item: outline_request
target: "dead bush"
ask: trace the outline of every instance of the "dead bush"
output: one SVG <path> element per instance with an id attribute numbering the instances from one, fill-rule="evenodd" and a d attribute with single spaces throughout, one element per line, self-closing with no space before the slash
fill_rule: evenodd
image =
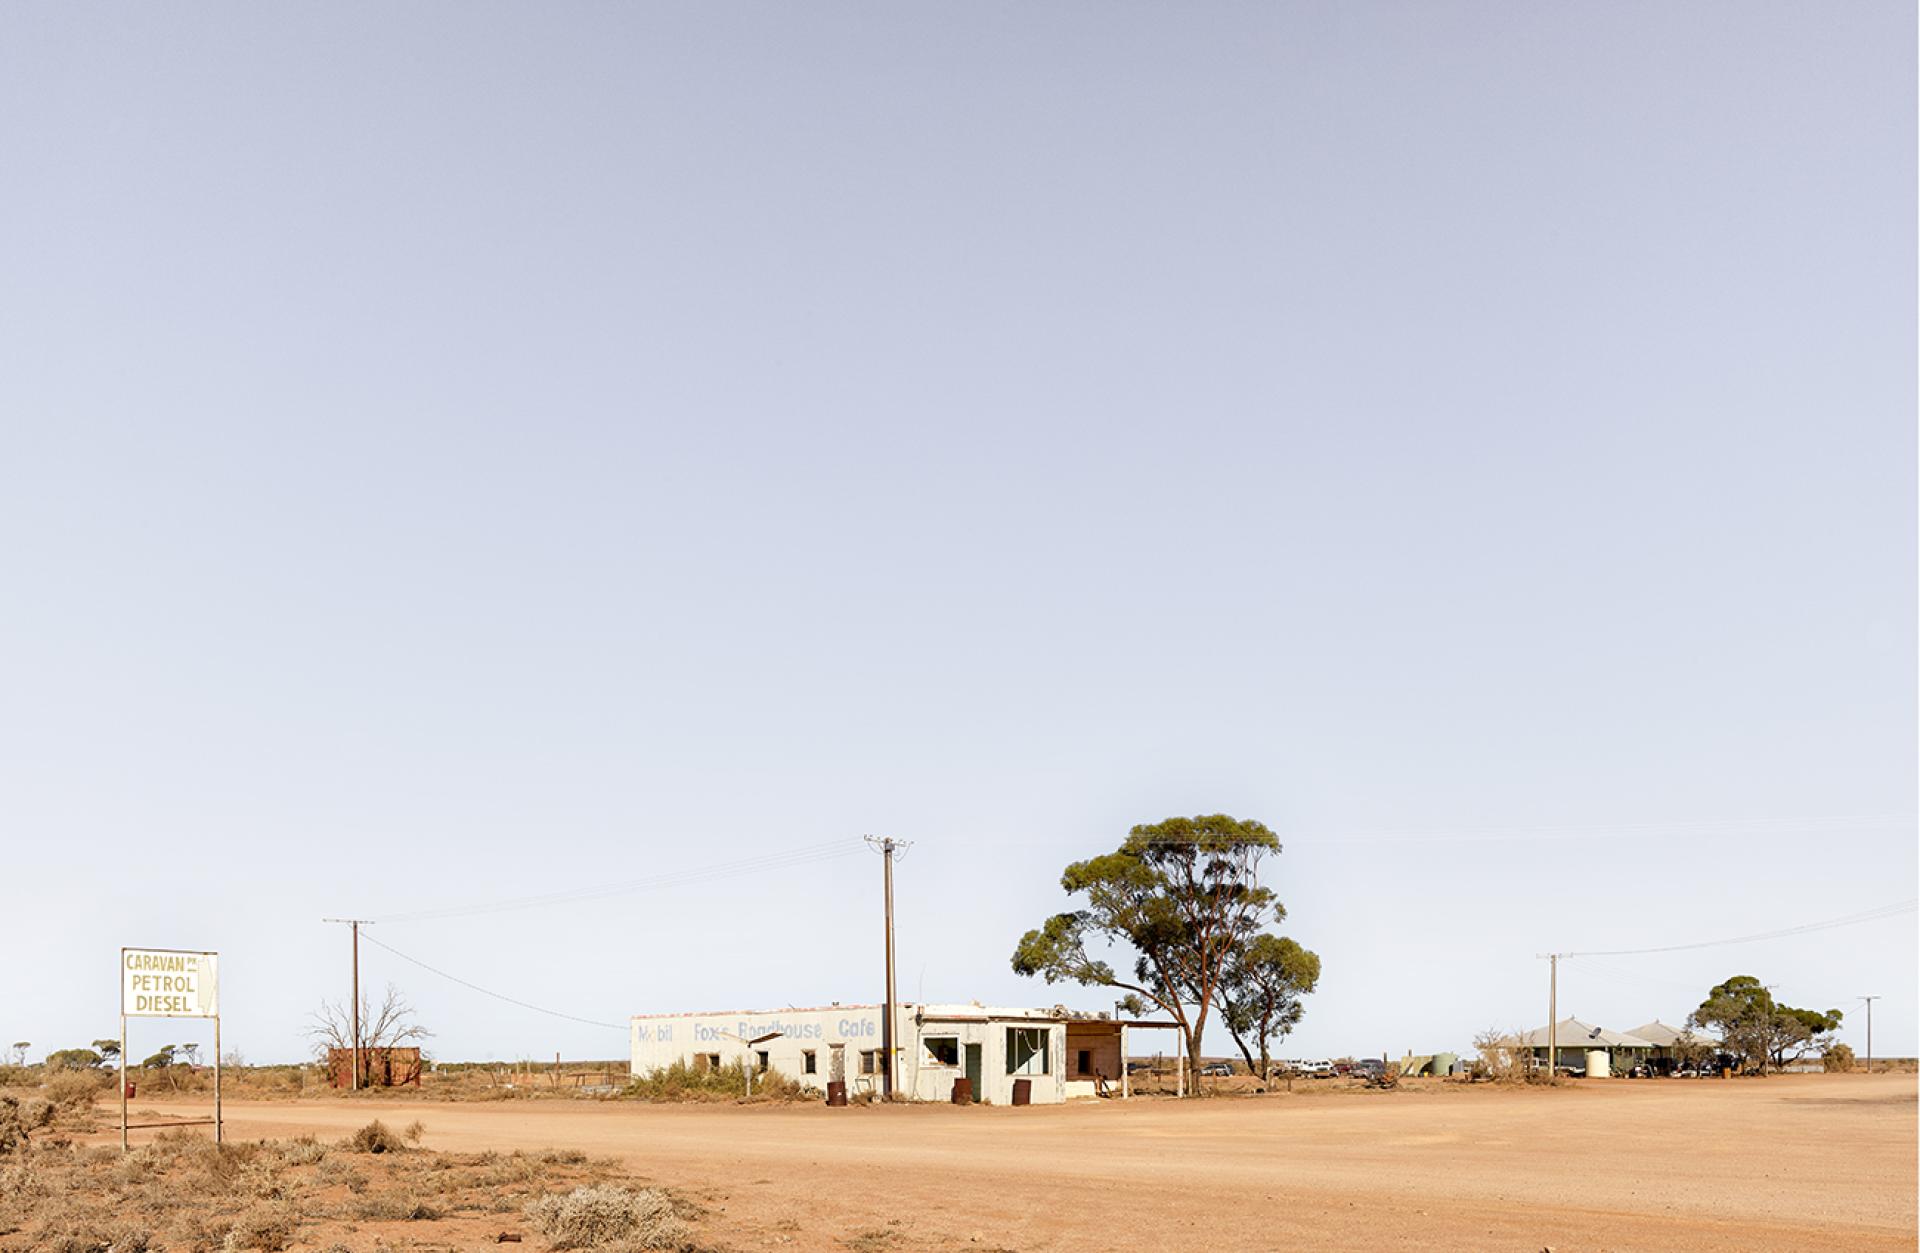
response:
<path id="1" fill-rule="evenodd" d="M 304 1136 L 281 1145 L 279 1151 L 281 1159 L 287 1166 L 301 1166 L 318 1164 L 326 1157 L 328 1149 L 311 1136 Z"/>
<path id="2" fill-rule="evenodd" d="M 229 1249 L 265 1250 L 269 1253 L 278 1253 L 291 1245 L 298 1225 L 297 1215 L 286 1205 L 275 1204 L 256 1206 L 245 1211 L 236 1218 L 226 1240 Z"/>
<path id="3" fill-rule="evenodd" d="M 1522 1032 L 1489 1029 L 1476 1036 L 1473 1042 L 1478 1056 L 1468 1069 L 1471 1077 L 1501 1083 L 1524 1083 L 1536 1081 L 1530 1048 L 1522 1043 Z"/>
<path id="4" fill-rule="evenodd" d="M 28 1146 L 32 1133 L 51 1125 L 55 1111 L 53 1104 L 40 1098 L 19 1098 L 10 1094 L 0 1093 L 0 1155 L 24 1151 Z"/>
<path id="5" fill-rule="evenodd" d="M 45 1085 L 47 1099 L 57 1108 L 63 1110 L 89 1110 L 103 1089 L 111 1085 L 112 1077 L 97 1071 L 82 1070 L 57 1073 Z"/>
<path id="6" fill-rule="evenodd" d="M 575 1188 L 571 1193 L 543 1196 L 525 1209 L 526 1220 L 558 1250 L 603 1248 L 615 1244 L 637 1250 L 681 1249 L 688 1242 L 688 1228 L 675 1213 L 666 1195 L 654 1189 L 630 1190 L 613 1184 Z"/>
<path id="7" fill-rule="evenodd" d="M 401 1136 L 397 1135 L 382 1122 L 376 1119 L 357 1131 L 343 1143 L 342 1147 L 350 1151 L 376 1154 L 386 1152 L 396 1152 L 404 1150 L 405 1144 Z"/>
<path id="8" fill-rule="evenodd" d="M 441 1212 L 425 1200 L 410 1192 L 380 1193 L 364 1196 L 349 1208 L 354 1218 L 365 1221 L 428 1221 L 441 1217 Z"/>

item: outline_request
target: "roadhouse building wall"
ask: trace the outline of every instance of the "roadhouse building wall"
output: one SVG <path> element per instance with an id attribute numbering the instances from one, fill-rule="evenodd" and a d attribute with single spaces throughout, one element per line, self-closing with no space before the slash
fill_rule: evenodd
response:
<path id="1" fill-rule="evenodd" d="M 1051 1010 L 904 1003 L 897 1007 L 897 1093 L 911 1100 L 947 1101 L 957 1078 L 969 1077 L 976 1100 L 1010 1104 L 1015 1080 L 1027 1079 L 1033 1103 L 1057 1103 L 1074 1096 L 1093 1096 L 1101 1078 L 1118 1086 L 1127 1025 L 1110 1019 Z M 631 1021 L 632 1067 L 636 1076 L 681 1061 L 697 1067 L 726 1067 L 745 1060 L 757 1071 L 774 1071 L 822 1093 L 830 1080 L 845 1081 L 849 1095 L 883 1092 L 882 1006 L 835 1005 L 815 1008 L 635 1016 Z M 747 1042 L 778 1032 L 776 1037 L 753 1046 Z"/>

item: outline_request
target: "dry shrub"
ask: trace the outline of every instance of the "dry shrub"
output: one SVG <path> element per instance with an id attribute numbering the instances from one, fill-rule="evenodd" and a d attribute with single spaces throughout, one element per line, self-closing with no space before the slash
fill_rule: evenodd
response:
<path id="1" fill-rule="evenodd" d="M 324 1160 L 328 1152 L 327 1148 L 311 1136 L 305 1136 L 286 1142 L 279 1147 L 279 1154 L 282 1162 L 289 1166 L 315 1165 Z"/>
<path id="2" fill-rule="evenodd" d="M 401 1151 L 406 1147 L 403 1139 L 380 1121 L 376 1119 L 360 1129 L 342 1143 L 342 1147 L 350 1151 L 376 1154 Z"/>
<path id="3" fill-rule="evenodd" d="M 623 1091 L 627 1097 L 655 1102 L 720 1101 L 742 1101 L 747 1099 L 747 1072 L 745 1061 L 736 1061 L 718 1068 L 698 1067 L 684 1058 L 634 1077 Z M 774 1070 L 755 1071 L 752 1080 L 752 1101 L 812 1100 L 815 1096 L 798 1081 Z"/>
<path id="4" fill-rule="evenodd" d="M 125 1223 L 102 1224 L 82 1219 L 46 1229 L 43 1238 L 34 1247 L 47 1253 L 147 1253 L 158 1248 L 150 1231 L 137 1225 Z"/>
<path id="5" fill-rule="evenodd" d="M 1837 1042 L 1830 1045 L 1823 1051 L 1821 1059 L 1824 1071 L 1841 1073 L 1853 1071 L 1857 1058 L 1849 1045 Z"/>
<path id="6" fill-rule="evenodd" d="M 367 1196 L 351 1205 L 350 1211 L 356 1219 L 367 1221 L 427 1221 L 441 1217 L 441 1211 L 412 1192 L 388 1193 L 383 1192 Z"/>
<path id="7" fill-rule="evenodd" d="M 56 1108 L 64 1110 L 89 1110 L 101 1092 L 112 1084 L 112 1077 L 100 1071 L 63 1071 L 51 1077 L 45 1086 L 46 1096 Z"/>
<path id="8" fill-rule="evenodd" d="M 612 1185 L 575 1188 L 571 1193 L 546 1195 L 525 1208 L 526 1219 L 557 1250 L 604 1248 L 611 1245 L 634 1250 L 663 1250 L 683 1248 L 690 1234 L 665 1195 L 654 1189 L 631 1190 Z"/>
<path id="9" fill-rule="evenodd" d="M 50 1125 L 56 1109 L 51 1102 L 38 1098 L 21 1099 L 10 1094 L 0 1093 L 0 1155 L 23 1151 L 27 1148 L 32 1133 Z"/>
<path id="10" fill-rule="evenodd" d="M 1537 1074 L 1532 1063 L 1531 1049 L 1522 1043 L 1523 1033 L 1517 1030 L 1511 1031 L 1489 1029 L 1478 1034 L 1473 1041 L 1478 1057 L 1469 1070 L 1471 1077 L 1501 1083 L 1526 1083 L 1546 1080 L 1546 1074 Z"/>
<path id="11" fill-rule="evenodd" d="M 287 1249 L 292 1243 L 298 1224 L 297 1216 L 290 1206 L 278 1204 L 256 1206 L 245 1211 L 236 1218 L 225 1242 L 229 1249 L 244 1250 L 265 1250 L 272 1253 Z"/>

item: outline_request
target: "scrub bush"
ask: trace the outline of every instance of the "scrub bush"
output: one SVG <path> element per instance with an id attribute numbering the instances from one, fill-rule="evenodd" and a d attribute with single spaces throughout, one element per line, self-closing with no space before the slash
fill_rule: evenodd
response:
<path id="1" fill-rule="evenodd" d="M 716 1068 L 699 1067 L 682 1059 L 633 1078 L 625 1089 L 625 1096 L 646 1101 L 664 1102 L 746 1100 L 747 1074 L 744 1062 L 738 1061 Z M 797 1081 L 777 1071 L 757 1071 L 753 1077 L 753 1099 L 772 1101 L 810 1099 L 812 1094 Z"/>
<path id="2" fill-rule="evenodd" d="M 350 1151 L 376 1154 L 402 1151 L 405 1147 L 404 1139 L 378 1120 L 374 1120 L 357 1131 L 343 1143 L 342 1147 Z"/>
<path id="3" fill-rule="evenodd" d="M 591 1249 L 612 1246 L 638 1250 L 666 1250 L 683 1248 L 690 1234 L 664 1194 L 652 1189 L 630 1190 L 613 1184 L 575 1188 L 571 1193 L 546 1195 L 528 1206 L 525 1212 L 530 1225 L 548 1239 L 553 1250 Z"/>

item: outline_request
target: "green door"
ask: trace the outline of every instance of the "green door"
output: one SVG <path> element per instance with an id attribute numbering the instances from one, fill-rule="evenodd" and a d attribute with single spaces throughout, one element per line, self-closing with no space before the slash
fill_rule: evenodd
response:
<path id="1" fill-rule="evenodd" d="M 969 1081 L 973 1101 L 978 1102 L 983 1098 L 982 1045 L 975 1043 L 969 1043 L 964 1046 L 965 1075 Z"/>

